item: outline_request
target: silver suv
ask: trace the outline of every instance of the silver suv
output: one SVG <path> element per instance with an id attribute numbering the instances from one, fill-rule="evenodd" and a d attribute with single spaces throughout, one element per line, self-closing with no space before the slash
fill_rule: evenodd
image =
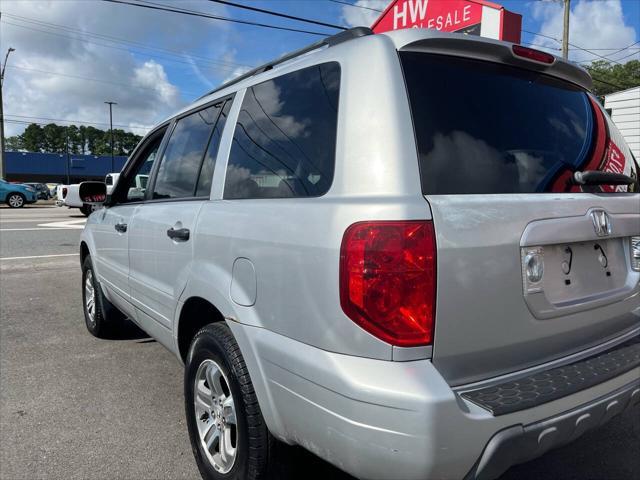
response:
<path id="1" fill-rule="evenodd" d="M 370 479 L 495 478 L 511 466 L 569 441 L 640 401 L 640 200 L 637 163 L 597 99 L 588 93 L 592 80 L 583 69 L 547 54 L 509 43 L 419 29 L 375 35 L 362 28 L 339 34 L 252 71 L 215 90 L 153 129 L 134 151 L 102 209 L 91 214 L 81 240 L 84 310 L 87 327 L 95 336 L 106 336 L 126 316 L 174 353 L 185 365 L 185 404 L 188 429 L 198 467 L 205 479 L 258 479 L 270 469 L 273 439 L 302 446 L 355 477 Z M 82 184 L 83 202 L 103 201 L 104 184 Z"/>

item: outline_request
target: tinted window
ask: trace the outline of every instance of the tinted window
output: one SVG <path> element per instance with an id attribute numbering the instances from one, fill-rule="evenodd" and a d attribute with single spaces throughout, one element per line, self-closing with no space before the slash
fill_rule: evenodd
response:
<path id="1" fill-rule="evenodd" d="M 217 108 L 222 110 L 214 129 L 202 164 L 196 192 L 196 196 L 208 196 L 210 193 L 213 175 L 221 137 L 232 103 L 231 99 L 216 105 Z"/>
<path id="2" fill-rule="evenodd" d="M 588 161 L 593 137 L 593 115 L 587 94 L 576 87 L 544 75 L 492 63 L 402 51 L 401 58 L 407 84 L 417 142 L 423 191 L 427 194 L 465 194 L 563 191 L 566 186 L 554 181 L 568 169 L 574 172 Z"/>
<path id="3" fill-rule="evenodd" d="M 155 182 L 153 193 L 153 199 L 181 198 L 194 196 L 200 168 L 211 133 L 220 109 L 213 106 L 179 119 L 170 138 L 162 158 Z"/>
<path id="4" fill-rule="evenodd" d="M 158 151 L 164 135 L 165 130 L 161 131 L 148 140 L 146 145 L 144 145 L 140 154 L 137 158 L 137 164 L 136 168 L 125 180 L 126 185 L 121 187 L 119 181 L 117 187 L 118 191 L 117 196 L 124 202 L 140 201 L 144 200 L 149 176 L 153 166 L 157 158 Z"/>
<path id="5" fill-rule="evenodd" d="M 340 69 L 338 63 L 329 63 L 290 73 L 247 89 L 235 130 L 226 173 L 224 197 L 229 199 L 248 198 L 272 198 L 318 196 L 327 192 L 333 180 L 340 76 Z"/>

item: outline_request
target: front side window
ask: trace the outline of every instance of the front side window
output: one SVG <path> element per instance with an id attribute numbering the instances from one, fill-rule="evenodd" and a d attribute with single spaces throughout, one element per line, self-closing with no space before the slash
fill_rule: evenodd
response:
<path id="1" fill-rule="evenodd" d="M 214 105 L 182 118 L 178 121 L 168 142 L 158 170 L 153 191 L 153 199 L 169 199 L 194 197 L 201 165 L 214 126 L 220 112 L 220 107 Z"/>
<path id="2" fill-rule="evenodd" d="M 333 179 L 334 169 L 340 77 L 339 63 L 332 62 L 303 69 L 262 83 L 247 89 L 234 133 L 226 174 L 224 193 L 226 199 L 307 197 L 320 196 L 327 192 Z"/>
<path id="3" fill-rule="evenodd" d="M 150 173 L 157 158 L 158 151 L 160 147 L 165 131 L 164 129 L 151 137 L 143 147 L 137 161 L 137 165 L 133 172 L 124 180 L 126 185 L 118 189 L 119 193 L 118 196 L 122 202 L 130 202 L 141 201 L 145 199 L 147 184 Z M 109 174 L 108 178 L 112 178 Z"/>

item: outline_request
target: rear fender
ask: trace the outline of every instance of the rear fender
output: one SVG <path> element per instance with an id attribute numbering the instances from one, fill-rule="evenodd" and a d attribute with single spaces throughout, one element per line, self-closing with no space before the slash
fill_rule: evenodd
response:
<path id="1" fill-rule="evenodd" d="M 239 326 L 240 321 L 254 325 L 260 324 L 252 307 L 243 307 L 234 303 L 230 297 L 229 291 L 231 283 L 231 273 L 213 263 L 199 262 L 193 265 L 189 280 L 180 298 L 175 314 L 173 335 L 174 349 L 180 361 L 178 341 L 179 322 L 182 309 L 185 303 L 189 298 L 196 297 L 202 298 L 216 307 L 222 314 L 230 328 L 239 346 L 243 356 L 256 393 L 263 417 L 271 434 L 286 442 L 283 425 L 268 387 L 260 360 L 256 355 L 250 340 Z"/>

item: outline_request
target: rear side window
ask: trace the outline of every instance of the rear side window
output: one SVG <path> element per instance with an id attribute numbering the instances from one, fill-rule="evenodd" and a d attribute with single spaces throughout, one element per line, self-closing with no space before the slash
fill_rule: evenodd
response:
<path id="1" fill-rule="evenodd" d="M 217 108 L 221 109 L 221 113 L 215 125 L 202 165 L 197 185 L 196 196 L 208 196 L 210 193 L 215 166 L 220 142 L 221 138 L 232 103 L 231 98 L 222 104 L 216 105 Z"/>
<path id="2" fill-rule="evenodd" d="M 331 62 L 290 73 L 247 89 L 235 130 L 226 173 L 224 199 L 305 197 L 320 196 L 327 192 L 333 179 L 334 170 L 340 75 L 339 63 Z"/>
<path id="3" fill-rule="evenodd" d="M 558 188 L 554 182 L 563 172 L 579 170 L 589 160 L 595 135 L 592 109 L 587 94 L 578 88 L 545 75 L 493 63 L 413 52 L 401 52 L 400 56 L 406 80 L 418 149 L 422 186 L 424 194 L 477 194 L 549 192 Z"/>
<path id="4" fill-rule="evenodd" d="M 178 120 L 165 149 L 158 171 L 153 190 L 153 199 L 169 199 L 190 197 L 194 196 L 201 166 L 213 128 L 223 105 L 217 104 L 189 115 Z"/>

